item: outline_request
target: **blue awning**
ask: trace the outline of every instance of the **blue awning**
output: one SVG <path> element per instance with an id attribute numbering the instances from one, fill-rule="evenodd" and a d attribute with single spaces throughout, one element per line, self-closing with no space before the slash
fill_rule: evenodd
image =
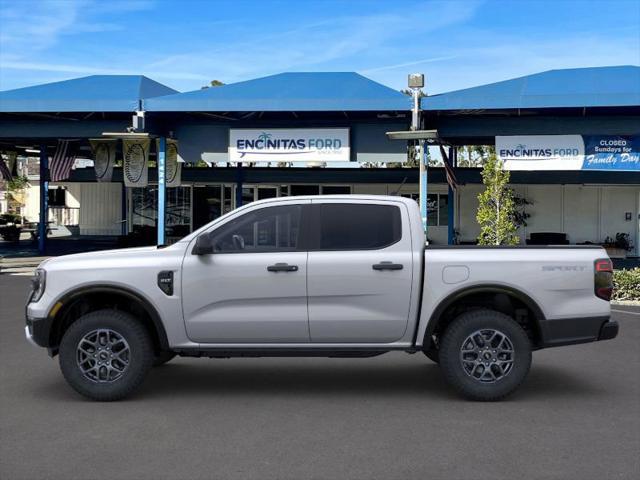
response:
<path id="1" fill-rule="evenodd" d="M 22 113 L 33 112 L 131 112 L 138 110 L 142 99 L 178 93 L 173 89 L 141 75 L 94 75 L 85 77 L 5 91 L 0 92 L 0 112 Z"/>
<path id="2" fill-rule="evenodd" d="M 509 80 L 422 98 L 422 108 L 427 111 L 454 110 L 535 109 L 556 108 L 611 107 L 640 106 L 640 66 L 613 66 L 585 68 L 553 70 Z"/>
<path id="3" fill-rule="evenodd" d="M 178 111 L 201 112 L 304 111 L 406 111 L 411 109 L 411 98 L 398 91 L 373 81 L 354 72 L 305 72 L 303 73 L 284 73 L 227 85 L 149 99 L 144 102 L 145 110 L 152 112 L 174 112 Z"/>

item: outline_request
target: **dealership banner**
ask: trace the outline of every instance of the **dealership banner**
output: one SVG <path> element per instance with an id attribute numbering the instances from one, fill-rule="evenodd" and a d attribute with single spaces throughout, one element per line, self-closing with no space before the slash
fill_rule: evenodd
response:
<path id="1" fill-rule="evenodd" d="M 530 136 L 496 136 L 496 154 L 504 163 L 505 170 L 605 170 L 640 171 L 640 136 L 612 136 L 602 135 L 598 136 L 564 135 L 534 135 Z"/>
<path id="2" fill-rule="evenodd" d="M 349 128 L 330 128 L 300 129 L 230 129 L 230 133 L 228 153 L 230 162 L 307 162 L 316 161 L 323 162 L 350 161 Z"/>
<path id="3" fill-rule="evenodd" d="M 150 141 L 147 137 L 143 139 L 123 139 L 123 158 L 124 164 L 123 168 L 125 185 L 127 187 L 145 187 L 148 183 L 148 164 Z"/>
<path id="4" fill-rule="evenodd" d="M 582 167 L 583 170 L 610 170 L 633 171 L 640 171 L 640 136 L 585 136 L 585 158 Z"/>
<path id="5" fill-rule="evenodd" d="M 117 140 L 115 139 L 90 139 L 90 143 L 93 154 L 94 168 L 97 182 L 111 182 L 112 180 L 113 168 L 115 163 Z"/>
<path id="6" fill-rule="evenodd" d="M 504 163 L 505 170 L 578 170 L 582 168 L 584 157 L 584 142 L 582 136 L 578 135 L 534 135 L 532 136 L 496 136 L 496 154 Z"/>
<path id="7" fill-rule="evenodd" d="M 178 151 L 178 142 L 174 139 L 166 139 L 165 166 L 165 175 L 166 187 L 177 187 L 181 185 L 181 176 L 182 162 L 180 162 Z M 156 139 L 156 151 L 159 151 L 160 145 L 160 139 Z"/>

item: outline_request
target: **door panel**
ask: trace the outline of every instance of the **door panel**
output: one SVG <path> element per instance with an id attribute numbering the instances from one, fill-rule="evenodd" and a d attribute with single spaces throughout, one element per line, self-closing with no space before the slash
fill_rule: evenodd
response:
<path id="1" fill-rule="evenodd" d="M 371 248 L 367 250 L 338 250 L 341 238 L 353 248 L 359 240 L 355 235 L 349 235 L 345 229 L 351 227 L 358 233 L 368 229 L 364 212 L 355 212 L 351 218 L 345 217 L 346 226 L 337 224 L 327 230 L 330 235 L 325 241 L 325 249 L 331 247 L 332 251 L 310 251 L 308 258 L 308 287 L 309 321 L 311 341 L 322 343 L 388 343 L 398 340 L 403 336 L 407 326 L 411 298 L 413 261 L 407 213 L 405 207 L 400 205 L 401 219 L 400 240 L 381 249 Z M 392 225 L 378 215 L 376 225 L 382 229 L 391 229 Z M 389 234 L 386 230 L 366 236 L 375 239 L 376 235 L 384 243 Z M 341 208 L 328 213 L 328 218 L 337 219 L 345 210 Z M 395 264 L 391 269 L 378 266 L 384 262 Z"/>
<path id="2" fill-rule="evenodd" d="M 186 255 L 183 268 L 183 306 L 188 335 L 191 340 L 206 343 L 270 343 L 309 342 L 306 289 L 307 252 L 284 252 L 280 253 L 263 253 L 196 255 Z M 268 272 L 267 267 L 277 263 L 284 263 L 297 266 L 299 270 L 292 272 Z"/>
<path id="3" fill-rule="evenodd" d="M 230 220 L 203 237 L 211 246 L 213 254 L 195 255 L 187 253 L 183 263 L 182 283 L 183 311 L 188 337 L 194 341 L 204 343 L 300 343 L 309 341 L 306 285 L 307 251 L 300 251 L 303 201 L 286 205 L 249 207 L 245 213 Z"/>

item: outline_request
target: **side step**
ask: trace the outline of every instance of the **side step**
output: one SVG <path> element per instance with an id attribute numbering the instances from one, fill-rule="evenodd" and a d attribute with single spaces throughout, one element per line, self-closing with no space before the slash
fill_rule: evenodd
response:
<path id="1" fill-rule="evenodd" d="M 180 356 L 191 357 L 226 358 L 243 357 L 316 357 L 339 358 L 365 358 L 378 356 L 388 352 L 390 350 L 360 350 L 312 349 L 287 349 L 275 348 L 271 349 L 267 348 L 243 349 L 217 349 L 178 349 L 174 351 Z"/>

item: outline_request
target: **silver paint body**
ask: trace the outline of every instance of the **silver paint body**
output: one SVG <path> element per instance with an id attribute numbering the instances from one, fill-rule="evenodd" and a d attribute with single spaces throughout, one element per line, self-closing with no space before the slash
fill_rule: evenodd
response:
<path id="1" fill-rule="evenodd" d="M 146 247 L 77 254 L 49 259 L 40 265 L 47 272 L 45 293 L 38 302 L 29 304 L 27 314 L 33 317 L 44 317 L 61 297 L 78 288 L 94 285 L 108 285 L 125 288 L 143 297 L 158 310 L 171 348 L 283 348 L 372 347 L 390 349 L 409 349 L 421 345 L 430 317 L 439 304 L 459 290 L 474 286 L 501 285 L 520 291 L 535 301 L 547 319 L 610 316 L 609 303 L 594 296 L 593 266 L 595 258 L 606 258 L 605 250 L 572 248 L 480 249 L 425 249 L 419 209 L 415 201 L 399 197 L 347 195 L 341 196 L 286 197 L 254 202 L 221 217 L 167 248 Z M 268 206 L 320 202 L 391 204 L 401 207 L 403 236 L 399 242 L 381 250 L 218 254 L 197 256 L 191 253 L 198 235 L 214 230 L 245 213 Z M 174 295 L 166 296 L 157 285 L 157 274 L 165 269 L 174 272 Z M 403 264 L 403 270 L 375 272 L 371 265 L 384 261 Z M 298 265 L 297 272 L 268 272 L 265 267 L 280 262 Z"/>

